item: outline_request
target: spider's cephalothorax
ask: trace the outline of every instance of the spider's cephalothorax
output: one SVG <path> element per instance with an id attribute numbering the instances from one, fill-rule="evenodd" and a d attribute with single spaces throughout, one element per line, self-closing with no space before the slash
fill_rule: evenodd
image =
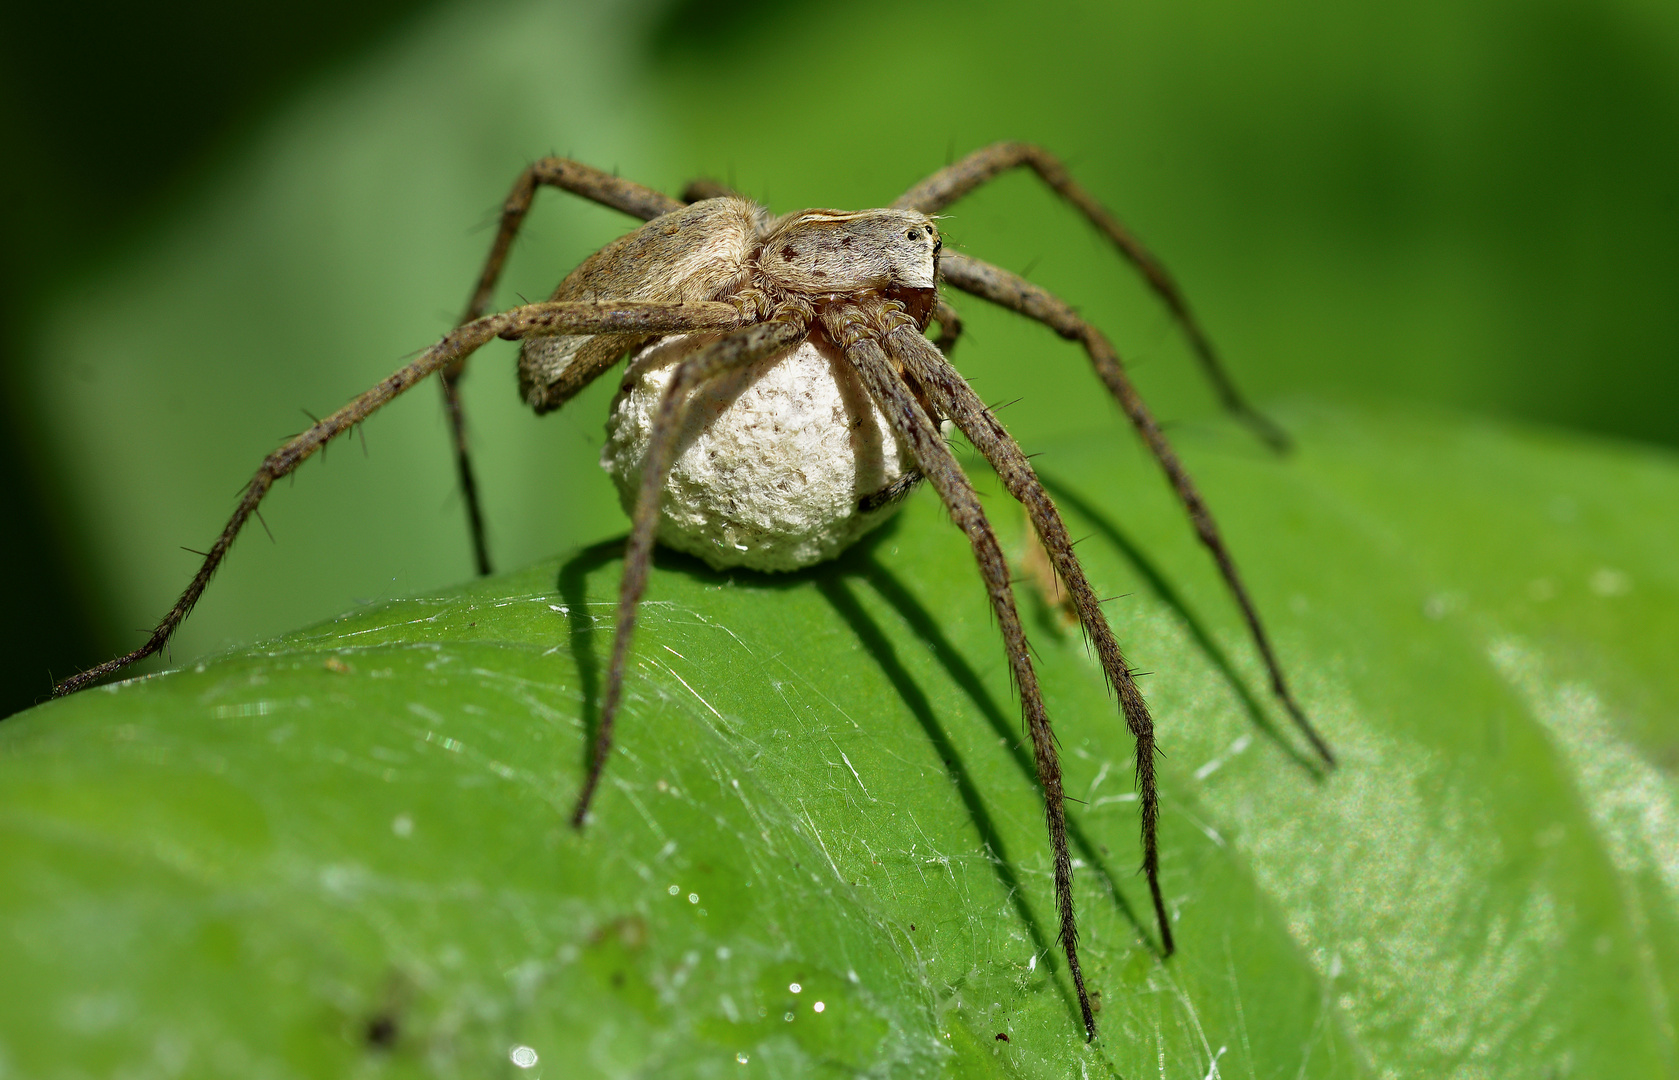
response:
<path id="1" fill-rule="evenodd" d="M 521 340 L 520 391 L 538 413 L 557 408 L 629 354 L 602 457 L 631 513 L 612 654 L 591 761 L 572 818 L 581 827 L 608 758 L 638 603 L 646 587 L 655 536 L 718 565 L 785 571 L 833 556 L 887 516 L 913 484 L 925 478 L 969 540 L 1005 645 L 1043 789 L 1062 941 L 1085 1029 L 1094 1038 L 1094 1017 L 1078 961 L 1061 773 L 1056 746 L 1010 585 L 1009 569 L 973 488 L 940 434 L 942 421 L 958 427 L 1024 507 L 1113 689 L 1135 743 L 1144 866 L 1165 955 L 1174 948 L 1159 884 L 1153 723 L 1054 506 L 1021 450 L 945 358 L 961 322 L 937 294 L 942 283 L 1037 321 L 1083 347 L 1097 375 L 1155 456 L 1238 602 L 1281 704 L 1328 764 L 1334 757 L 1295 703 L 1210 512 L 1103 334 L 1055 296 L 1015 275 L 962 254 L 944 253 L 931 215 L 1003 171 L 1024 165 L 1084 214 L 1143 275 L 1181 324 L 1225 404 L 1279 451 L 1287 437 L 1242 402 L 1165 268 L 1046 152 L 1028 144 L 1000 142 L 934 174 L 882 210 L 809 210 L 779 217 L 711 182 L 696 182 L 680 200 L 565 159 L 547 158 L 525 170 L 506 201 L 497 238 L 460 325 L 423 355 L 267 456 L 191 584 L 140 649 L 61 683 L 55 693 L 70 693 L 163 648 L 270 487 L 331 440 L 434 372 L 441 376 L 480 571 L 489 568 L 456 385 L 471 352 L 495 337 Z M 561 187 L 648 222 L 590 257 L 562 282 L 551 300 L 485 316 L 503 265 L 538 186 Z M 932 321 L 943 331 L 936 344 L 924 335 Z"/>
<path id="2" fill-rule="evenodd" d="M 816 310 L 843 298 L 868 294 L 889 295 L 915 310 L 923 326 L 931 316 L 941 244 L 935 224 L 923 213 L 891 209 L 856 212 L 811 209 L 776 219 L 764 208 L 744 198 L 724 196 L 704 200 L 660 217 L 591 255 L 556 288 L 552 301 L 722 301 L 736 305 L 745 319 L 810 318 Z M 527 338 L 520 351 L 520 392 L 538 413 L 557 409 L 618 359 L 647 340 L 651 335 L 577 334 Z"/>
<path id="3" fill-rule="evenodd" d="M 833 557 L 893 514 L 901 500 L 880 493 L 906 493 L 915 475 L 912 462 L 857 374 L 821 325 L 820 316 L 833 306 L 868 300 L 911 312 L 923 328 L 932 314 L 940 242 L 934 222 L 913 210 L 806 211 L 778 219 L 746 199 L 719 196 L 657 219 L 592 256 L 560 284 L 554 300 L 708 300 L 732 303 L 748 318 L 805 322 L 810 332 L 783 349 L 711 378 L 683 403 L 676 452 L 663 493 L 657 538 L 669 547 L 697 555 L 715 567 L 790 571 Z M 628 349 L 633 353 L 609 418 L 602 463 L 617 483 L 626 510 L 632 512 L 661 401 L 682 363 L 715 339 L 715 335 L 679 335 L 652 340 L 618 335 L 567 335 L 526 339 L 521 349 L 521 385 L 527 400 L 540 411 L 557 407 Z"/>

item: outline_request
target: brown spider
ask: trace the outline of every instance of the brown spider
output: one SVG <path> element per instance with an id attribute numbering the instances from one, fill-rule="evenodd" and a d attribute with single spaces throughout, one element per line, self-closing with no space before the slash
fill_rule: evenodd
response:
<path id="1" fill-rule="evenodd" d="M 929 481 L 971 544 L 1004 640 L 1044 793 L 1061 935 L 1088 1037 L 1096 1028 L 1078 960 L 1061 773 L 1055 741 L 1012 595 L 1007 565 L 979 501 L 939 431 L 943 419 L 959 428 L 1024 507 L 1114 690 L 1135 742 L 1144 866 L 1166 956 L 1174 947 L 1158 879 L 1155 747 L 1151 718 L 1054 506 L 1021 450 L 943 354 L 960 332 L 959 319 L 937 294 L 939 281 L 1041 322 L 1084 347 L 1098 375 L 1155 455 L 1235 597 L 1270 674 L 1274 692 L 1326 763 L 1334 758 L 1293 699 L 1212 516 L 1103 335 L 1058 298 L 1013 274 L 962 254 L 944 252 L 932 215 L 1003 171 L 1025 165 L 1080 211 L 1134 264 L 1183 328 L 1225 404 L 1277 450 L 1287 437 L 1241 400 L 1165 269 L 1044 150 L 1001 142 L 939 171 L 881 210 L 808 210 L 780 217 L 712 182 L 690 184 L 681 201 L 564 158 L 544 158 L 523 172 L 504 205 L 498 234 L 461 324 L 424 354 L 267 456 L 190 585 L 140 649 L 62 682 L 54 694 L 71 693 L 160 650 L 196 601 L 269 487 L 326 444 L 429 375 L 440 373 L 480 573 L 490 571 L 456 387 L 471 353 L 495 337 L 521 340 L 520 390 L 538 413 L 556 409 L 627 354 L 635 354 L 615 408 L 607 464 L 632 511 L 609 672 L 589 769 L 571 820 L 581 827 L 608 758 L 638 604 L 646 587 L 655 537 L 721 565 L 786 570 L 832 556 L 891 513 L 917 480 Z M 511 245 L 538 186 L 559 187 L 649 222 L 589 257 L 561 283 L 551 300 L 484 316 Z M 767 443 L 755 418 L 704 407 L 706 390 L 733 377 L 737 394 L 799 364 L 814 365 L 816 382 L 838 391 L 788 429 L 773 422 Z M 739 451 L 723 470 L 737 487 L 721 498 L 715 484 L 672 473 L 694 443 L 695 424 L 727 427 Z M 841 453 L 787 456 L 803 429 L 840 439 Z M 806 476 L 837 462 L 842 482 L 837 496 Z M 767 492 L 773 506 L 756 516 L 741 504 Z M 936 320 L 943 333 L 935 345 L 923 332 Z"/>

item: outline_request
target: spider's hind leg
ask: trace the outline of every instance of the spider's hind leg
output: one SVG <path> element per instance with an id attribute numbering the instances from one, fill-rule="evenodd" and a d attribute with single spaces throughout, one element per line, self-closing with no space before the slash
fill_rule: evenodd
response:
<path id="1" fill-rule="evenodd" d="M 1055 740 L 1012 593 L 1007 564 L 975 492 L 935 425 L 868 329 L 869 317 L 855 306 L 824 311 L 824 322 L 831 338 L 840 343 L 875 400 L 969 540 L 1003 637 L 1012 675 L 1021 700 L 1045 802 L 1046 820 L 1054 855 L 1054 883 L 1062 943 L 1088 1038 L 1095 1039 L 1095 1023 L 1077 952 L 1077 927 L 1073 907 L 1071 858 L 1067 842 L 1062 774 Z"/>
<path id="2" fill-rule="evenodd" d="M 522 172 L 510 191 L 501 209 L 497 234 L 461 321 L 465 323 L 481 316 L 489 305 L 509 252 L 538 189 L 544 186 L 559 188 L 643 220 L 649 220 L 681 208 L 680 202 L 652 189 L 569 159 L 547 156 L 535 162 Z"/>
<path id="3" fill-rule="evenodd" d="M 496 237 L 459 324 L 463 325 L 481 317 L 488 308 L 508 254 L 539 187 L 550 185 L 645 220 L 680 208 L 680 204 L 661 193 L 575 161 L 548 156 L 531 164 L 520 175 L 503 203 Z M 487 575 L 492 571 L 475 476 L 471 463 L 459 383 L 464 374 L 467 358 L 465 354 L 451 361 L 439 375 L 478 574 Z"/>

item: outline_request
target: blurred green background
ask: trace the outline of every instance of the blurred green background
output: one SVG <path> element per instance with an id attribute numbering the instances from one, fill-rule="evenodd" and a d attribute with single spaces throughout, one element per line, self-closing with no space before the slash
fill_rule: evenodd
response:
<path id="1" fill-rule="evenodd" d="M 478 268 L 495 208 L 525 162 L 553 150 L 673 191 L 691 175 L 719 175 L 777 208 L 878 205 L 949 159 L 1003 137 L 1042 142 L 1165 257 L 1252 396 L 1416 401 L 1679 446 L 1679 5 L 1641 0 L 1344 5 L 1333 3 L 858 3 L 538 2 L 120 6 L 99 1 L 70 8 L 11 4 L 0 17 L 5 138 L 0 446 L 5 548 L 0 714 L 29 705 L 58 677 L 133 645 L 184 584 L 236 497 L 261 455 L 316 414 L 335 408 L 448 328 Z M 424 386 L 366 425 L 366 448 L 339 446 L 264 506 L 274 541 L 248 534 L 176 643 L 176 660 L 272 634 L 370 600 L 464 579 L 471 566 L 435 390 Z M 1167 318 L 1087 228 L 1025 176 L 1013 176 L 952 208 L 948 241 L 1057 289 L 1112 333 L 1157 409 L 1184 438 L 1228 439 L 1196 424 L 1216 408 Z M 508 568 L 622 528 L 610 485 L 594 464 L 608 394 L 599 386 L 559 415 L 537 421 L 515 399 L 511 345 L 480 353 L 467 392 L 495 555 Z M 1077 357 L 1043 332 L 967 303 L 970 331 L 956 358 L 988 400 L 1019 400 L 1003 416 L 1024 442 L 1118 422 Z M 545 295 L 567 268 L 629 223 L 549 192 L 510 264 L 500 302 Z"/>

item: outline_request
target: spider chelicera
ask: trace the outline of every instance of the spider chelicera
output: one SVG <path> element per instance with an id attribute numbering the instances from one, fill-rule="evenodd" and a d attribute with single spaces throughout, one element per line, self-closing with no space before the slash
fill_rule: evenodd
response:
<path id="1" fill-rule="evenodd" d="M 943 247 L 933 214 L 1008 169 L 1027 166 L 1101 231 L 1139 271 L 1181 325 L 1225 405 L 1279 451 L 1287 437 L 1242 400 L 1163 266 L 1047 152 L 1028 144 L 1000 142 L 934 174 L 882 210 L 805 210 L 780 217 L 712 182 L 692 183 L 680 200 L 567 159 L 543 158 L 523 172 L 503 207 L 499 231 L 460 325 L 421 356 L 267 456 L 187 589 L 140 649 L 64 681 L 54 693 L 69 694 L 160 650 L 194 604 L 272 483 L 389 401 L 434 373 L 441 377 L 479 570 L 490 571 L 457 386 L 469 355 L 494 338 L 521 340 L 520 385 L 527 402 L 539 413 L 558 408 L 626 355 L 632 355 L 602 457 L 632 513 L 610 665 L 589 769 L 572 818 L 581 827 L 610 751 L 628 651 L 656 538 L 723 566 L 786 571 L 831 557 L 886 517 L 920 479 L 931 485 L 971 544 L 1006 648 L 1044 794 L 1062 942 L 1089 1038 L 1096 1028 L 1078 958 L 1060 764 L 1001 550 L 971 484 L 940 434 L 943 420 L 961 430 L 1024 508 L 1113 689 L 1135 741 L 1144 864 L 1165 955 L 1174 947 L 1159 884 L 1154 734 L 1149 712 L 1074 552 L 1060 515 L 1019 447 L 944 356 L 961 331 L 958 317 L 939 297 L 940 282 L 1026 316 L 1081 344 L 1100 378 L 1157 459 L 1235 597 L 1284 707 L 1327 763 L 1334 757 L 1291 696 L 1262 626 L 1209 511 L 1104 335 L 1055 296 L 1012 273 Z M 562 188 L 648 222 L 584 260 L 547 301 L 484 315 L 511 245 L 539 186 Z M 725 381 L 735 388 L 720 401 L 706 392 Z M 942 331 L 937 343 L 924 335 L 934 321 Z"/>

